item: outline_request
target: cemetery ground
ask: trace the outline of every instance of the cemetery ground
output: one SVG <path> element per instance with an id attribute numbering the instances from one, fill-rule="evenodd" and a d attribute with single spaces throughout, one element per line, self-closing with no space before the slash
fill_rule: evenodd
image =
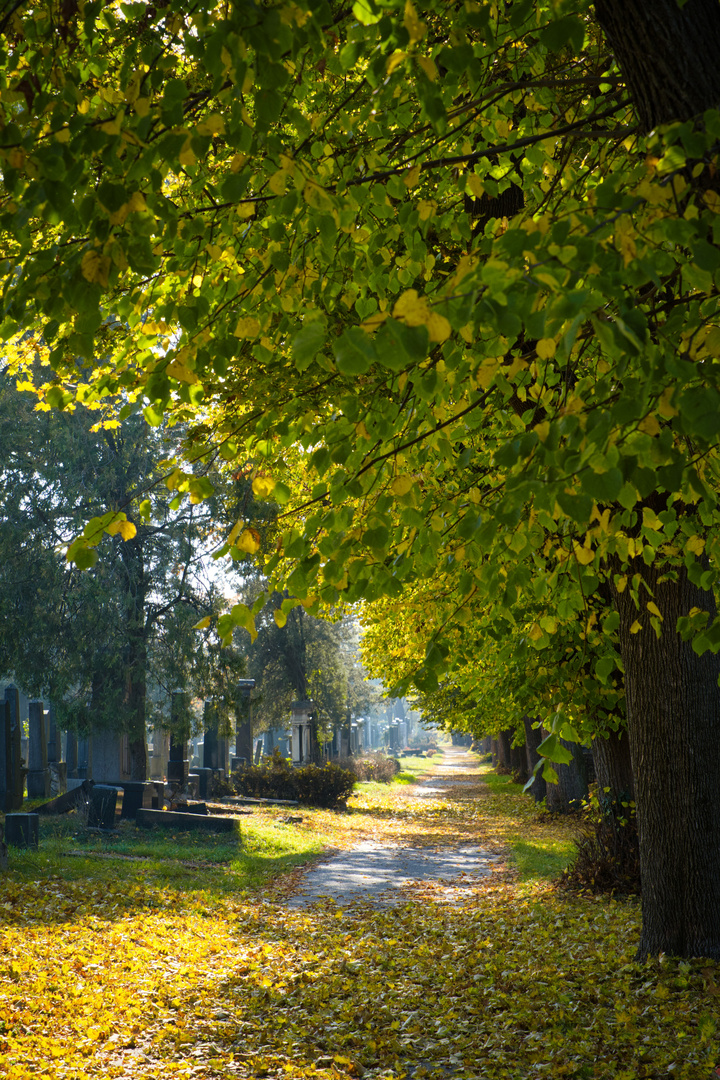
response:
<path id="1" fill-rule="evenodd" d="M 633 963 L 640 914 L 636 900 L 568 896 L 552 883 L 571 856 L 576 820 L 549 820 L 512 784 L 468 752 L 448 751 L 427 782 L 359 785 L 346 813 L 266 807 L 242 818 L 237 837 L 143 832 L 125 823 L 112 840 L 87 833 L 76 816 L 42 824 L 38 852 L 11 852 L 10 870 L 0 879 L 0 1075 L 10 1078 L 213 1078 L 472 1078 L 531 1080 L 557 1076 L 625 1080 L 667 1077 L 711 1078 L 719 1064 L 720 966 L 708 961 Z M 500 855 L 489 874 L 468 880 L 407 888 L 394 904 L 319 902 L 299 909 L 288 905 L 304 884 L 302 864 L 367 841 L 450 851 L 469 845 Z M 452 754 L 456 783 L 446 781 Z M 412 762 L 406 772 L 418 774 L 424 763 Z"/>

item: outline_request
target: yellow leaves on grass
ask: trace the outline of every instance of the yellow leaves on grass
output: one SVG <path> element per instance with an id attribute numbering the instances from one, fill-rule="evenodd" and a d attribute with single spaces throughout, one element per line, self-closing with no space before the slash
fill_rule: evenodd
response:
<path id="1" fill-rule="evenodd" d="M 443 316 L 434 311 L 427 299 L 419 296 L 416 289 L 408 289 L 397 301 L 393 310 L 393 317 L 409 326 L 418 326 L 423 325 L 427 328 L 430 340 L 436 343 L 443 343 L 451 335 L 451 327 L 449 321 Z"/>

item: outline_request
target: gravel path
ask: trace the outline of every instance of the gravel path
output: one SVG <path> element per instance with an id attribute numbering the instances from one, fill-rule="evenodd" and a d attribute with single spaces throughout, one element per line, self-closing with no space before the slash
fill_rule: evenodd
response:
<path id="1" fill-rule="evenodd" d="M 296 894 L 286 902 L 289 907 L 305 907 L 329 897 L 341 905 L 361 901 L 377 907 L 407 902 L 420 887 L 426 896 L 429 889 L 434 900 L 451 903 L 459 900 L 479 883 L 479 879 L 490 874 L 493 863 L 500 861 L 501 857 L 475 846 L 464 846 L 438 850 L 381 844 L 371 841 L 364 841 L 348 851 L 335 855 L 306 873 Z M 413 796 L 420 794 L 430 799 L 444 795 L 454 785 L 475 782 L 476 759 L 464 750 L 454 748 L 445 750 L 444 759 L 433 776 L 413 786 Z"/>

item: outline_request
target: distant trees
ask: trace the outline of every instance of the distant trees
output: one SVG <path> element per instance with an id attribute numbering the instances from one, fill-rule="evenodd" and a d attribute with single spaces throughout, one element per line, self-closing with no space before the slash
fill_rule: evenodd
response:
<path id="1" fill-rule="evenodd" d="M 172 494 L 165 485 L 157 486 L 159 457 L 169 456 L 171 445 L 168 433 L 150 428 L 142 417 L 134 417 L 121 427 L 93 429 L 98 416 L 81 407 L 67 413 L 33 411 L 34 400 L 5 379 L 0 387 L 0 586 L 5 601 L 0 608 L 0 663 L 5 672 L 13 671 L 30 692 L 52 697 L 61 722 L 75 727 L 108 726 L 129 733 L 133 776 L 144 777 L 148 686 L 152 681 L 168 690 L 186 685 L 191 677 L 211 684 L 215 667 L 191 627 L 202 617 L 216 613 L 223 600 L 220 591 L 209 575 L 206 553 L 234 500 L 233 486 L 225 484 L 224 500 L 172 509 Z M 102 556 L 90 570 L 82 572 L 64 558 L 67 545 L 91 518 L 109 508 L 119 510 L 133 527 L 128 538 L 106 535 L 99 545 Z"/>

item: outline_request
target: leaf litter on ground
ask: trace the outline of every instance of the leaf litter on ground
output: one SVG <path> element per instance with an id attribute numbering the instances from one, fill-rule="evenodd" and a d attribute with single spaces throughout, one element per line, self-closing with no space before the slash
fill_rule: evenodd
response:
<path id="1" fill-rule="evenodd" d="M 271 848 L 270 869 L 284 872 L 244 876 L 242 862 L 223 849 L 225 861 L 192 867 L 203 845 L 176 839 L 186 863 L 172 875 L 149 873 L 143 861 L 107 868 L 110 860 L 46 859 L 42 851 L 12 857 L 11 869 L 0 881 L 0 1074 L 14 1080 L 40 1076 L 63 1080 L 104 1077 L 120 1080 L 351 1077 L 539 1080 L 551 1076 L 648 1080 L 667 1076 L 706 1080 L 720 1063 L 720 969 L 715 962 L 668 959 L 637 966 L 632 957 L 640 926 L 637 902 L 567 897 L 542 876 L 543 856 L 567 849 L 574 822 L 544 818 L 513 785 L 484 784 L 481 768 L 465 775 L 466 783 L 449 784 L 440 762 L 432 782 L 440 792 L 421 796 L 414 785 L 361 784 L 346 813 L 303 810 L 303 824 L 283 824 L 279 811 L 265 810 L 242 823 L 244 849 Z M 431 890 L 418 890 L 402 905 L 380 910 L 360 902 L 342 910 L 330 899 L 307 910 L 290 910 L 282 903 L 301 883 L 300 859 L 319 861 L 323 846 L 344 850 L 364 840 L 442 849 L 472 843 L 508 858 L 453 905 L 434 903 Z M 523 874 L 510 852 L 521 841 L 537 855 Z M 68 831 L 66 850 L 78 843 Z"/>

